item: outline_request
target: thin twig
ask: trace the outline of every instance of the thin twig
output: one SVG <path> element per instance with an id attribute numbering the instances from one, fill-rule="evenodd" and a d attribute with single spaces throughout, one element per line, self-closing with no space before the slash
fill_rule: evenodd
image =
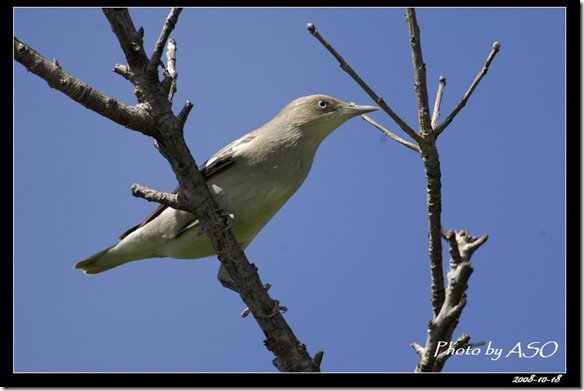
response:
<path id="1" fill-rule="evenodd" d="M 423 347 L 419 344 L 415 342 L 410 345 L 420 357 L 422 357 L 424 353 L 424 347 Z"/>
<path id="2" fill-rule="evenodd" d="M 177 209 L 180 207 L 180 203 L 178 202 L 176 194 L 160 192 L 144 186 L 135 183 L 131 187 L 131 191 L 133 196 L 141 198 L 151 202 L 156 202 L 172 208 Z"/>
<path id="3" fill-rule="evenodd" d="M 364 120 L 372 125 L 378 129 L 384 134 L 394 140 L 405 146 L 410 149 L 420 154 L 420 148 L 416 145 L 405 140 L 394 134 L 378 123 L 372 119 L 367 115 L 363 114 L 361 116 Z"/>
<path id="4" fill-rule="evenodd" d="M 168 88 L 168 100 L 172 104 L 174 95 L 177 89 L 177 82 L 178 74 L 176 70 L 176 43 L 174 39 L 170 39 L 168 42 L 166 55 L 167 59 L 167 67 L 165 70 L 165 79 L 168 78 L 170 79 L 170 84 Z"/>
<path id="5" fill-rule="evenodd" d="M 436 135 L 439 135 L 453 120 L 458 113 L 466 104 L 471 95 L 482 79 L 487 73 L 490 65 L 493 60 L 500 49 L 500 44 L 497 40 L 493 45 L 490 53 L 482 68 L 465 94 L 462 99 L 450 115 L 446 118 L 444 122 L 438 126 L 435 130 Z"/>
<path id="6" fill-rule="evenodd" d="M 442 229 L 441 233 L 443 237 L 449 244 L 449 253 L 451 258 L 451 262 L 454 262 L 454 264 L 459 264 L 462 260 L 459 249 L 458 245 L 457 236 L 454 231 Z"/>
<path id="7" fill-rule="evenodd" d="M 431 123 L 432 129 L 435 129 L 437 125 L 439 119 L 440 113 L 441 100 L 442 100 L 443 93 L 446 83 L 446 79 L 442 74 L 439 78 L 439 84 L 435 103 L 432 117 L 432 121 Z"/>
<path id="8" fill-rule="evenodd" d="M 470 336 L 468 334 L 464 334 L 451 344 L 448 349 L 445 350 L 438 354 L 435 361 L 435 367 L 440 370 L 442 369 L 447 359 L 458 349 L 463 348 L 469 346 L 468 341 L 470 340 Z"/>
<path id="9" fill-rule="evenodd" d="M 116 64 L 114 67 L 113 71 L 118 74 L 125 78 L 127 80 L 131 82 L 132 82 L 133 79 L 133 75 L 130 69 L 125 65 L 120 64 Z"/>
<path id="10" fill-rule="evenodd" d="M 317 351 L 314 356 L 313 361 L 313 363 L 316 368 L 320 368 L 324 353 L 323 351 Z"/>
<path id="11" fill-rule="evenodd" d="M 406 10 L 406 21 L 408 27 L 414 73 L 414 87 L 416 99 L 418 107 L 418 115 L 420 131 L 423 134 L 429 134 L 431 131 L 431 123 L 428 100 L 425 64 L 423 60 L 420 35 L 419 27 L 417 23 L 415 11 L 412 7 Z"/>
<path id="12" fill-rule="evenodd" d="M 178 21 L 179 16 L 182 11 L 182 8 L 172 8 L 169 14 L 161 31 L 161 33 L 156 43 L 152 54 L 149 62 L 147 68 L 146 72 L 152 77 L 155 75 L 158 67 L 161 63 L 161 58 L 164 47 L 171 33 L 175 26 Z"/>
<path id="13" fill-rule="evenodd" d="M 461 259 L 464 261 L 469 261 L 473 253 L 483 244 L 488 240 L 488 235 L 484 235 L 479 238 L 468 234 L 468 230 L 461 230 L 456 235 L 456 239 Z"/>
<path id="14" fill-rule="evenodd" d="M 189 114 L 194 105 L 193 104 L 193 103 L 187 100 L 187 101 L 177 116 L 177 125 L 181 128 L 179 129 L 183 129 Z"/>
<path id="15" fill-rule="evenodd" d="M 307 29 L 338 61 L 342 69 L 350 75 L 363 89 L 400 127 L 400 128 L 416 141 L 420 140 L 418 134 L 408 125 L 388 106 L 386 102 L 373 91 L 352 68 L 345 60 L 332 46 L 332 45 L 325 40 L 312 23 L 307 23 Z"/>

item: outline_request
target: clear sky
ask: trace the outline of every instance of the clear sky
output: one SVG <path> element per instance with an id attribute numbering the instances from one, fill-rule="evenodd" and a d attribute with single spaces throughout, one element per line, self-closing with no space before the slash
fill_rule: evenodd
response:
<path id="1" fill-rule="evenodd" d="M 252 318 L 241 319 L 242 300 L 215 280 L 219 263 L 214 257 L 193 261 L 162 259 L 134 262 L 90 278 L 71 266 L 117 241 L 117 236 L 146 217 L 157 206 L 130 195 L 133 182 L 168 192 L 176 186 L 176 178 L 149 138 L 122 127 L 78 105 L 14 61 L 14 371 L 25 372 L 275 372 L 260 329 Z M 465 108 L 438 140 L 443 176 L 443 223 L 446 229 L 468 229 L 471 235 L 489 234 L 489 241 L 474 254 L 467 303 L 454 337 L 468 332 L 473 343 L 483 341 L 504 352 L 498 360 L 486 354 L 486 345 L 477 356 L 454 356 L 447 361 L 444 372 L 560 372 L 566 368 L 565 297 L 566 74 L 565 11 L 561 8 L 421 9 L 417 10 L 432 106 L 440 74 L 448 78 L 441 110 L 443 119 L 454 108 L 484 63 L 494 41 L 502 43 L 500 53 Z M 305 184 L 256 238 L 245 253 L 258 267 L 262 280 L 274 284 L 270 293 L 290 309 L 284 316 L 311 354 L 324 350 L 323 372 L 412 372 L 419 358 L 409 344 L 425 344 L 427 323 L 431 318 L 425 179 L 421 158 L 357 117 L 344 124 L 322 144 Z M 410 51 L 402 8 L 298 9 L 255 9 L 185 9 L 172 36 L 177 42 L 179 82 L 173 111 L 177 114 L 187 99 L 195 104 L 185 129 L 186 139 L 197 162 L 201 163 L 224 145 L 270 120 L 289 100 L 319 92 L 363 104 L 375 104 L 304 27 L 311 21 L 370 85 L 413 128 L 417 124 Z M 130 105 L 135 103 L 131 84 L 111 70 L 126 61 L 101 9 L 14 9 L 14 35 L 50 60 L 57 58 L 63 69 L 104 93 Z M 150 54 L 169 9 L 131 9 L 135 26 L 144 26 L 146 51 Z M 370 116 L 400 136 L 408 137 L 380 110 Z M 530 356 L 529 342 L 546 348 L 534 358 L 519 357 L 518 348 Z"/>

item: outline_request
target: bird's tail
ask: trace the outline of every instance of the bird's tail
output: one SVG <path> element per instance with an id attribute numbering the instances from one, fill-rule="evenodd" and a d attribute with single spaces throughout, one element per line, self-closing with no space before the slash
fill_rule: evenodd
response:
<path id="1" fill-rule="evenodd" d="M 129 261 L 124 260 L 120 260 L 119 257 L 113 256 L 110 251 L 115 245 L 97 253 L 86 259 L 75 264 L 73 268 L 83 270 L 85 274 L 90 275 L 97 274 L 108 270 L 118 266 Z"/>

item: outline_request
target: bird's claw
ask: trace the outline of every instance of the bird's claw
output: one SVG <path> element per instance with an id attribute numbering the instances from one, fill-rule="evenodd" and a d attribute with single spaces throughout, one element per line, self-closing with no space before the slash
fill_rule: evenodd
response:
<path id="1" fill-rule="evenodd" d="M 224 220 L 226 227 L 223 229 L 224 231 L 230 228 L 231 228 L 233 222 L 234 216 L 234 214 L 232 214 L 228 213 L 223 210 L 216 210 L 221 213 L 221 218 Z M 195 236 L 200 236 L 205 232 L 205 228 L 201 228 L 196 231 L 195 232 Z"/>
<path id="2" fill-rule="evenodd" d="M 262 315 L 259 317 L 266 318 L 270 318 L 274 316 L 279 312 L 284 313 L 286 313 L 288 309 L 287 308 L 286 306 L 280 306 L 279 304 L 279 300 L 274 300 L 274 308 L 272 312 L 266 315 Z M 241 318 L 246 317 L 250 314 L 251 310 L 247 307 L 241 312 Z"/>
<path id="3" fill-rule="evenodd" d="M 232 224 L 233 224 L 234 214 L 230 213 L 228 213 L 225 211 L 221 211 L 221 214 L 226 226 L 224 229 L 224 231 L 225 231 L 231 228 Z"/>
<path id="4" fill-rule="evenodd" d="M 286 306 L 280 306 L 280 304 L 279 300 L 274 300 L 274 306 L 273 311 L 269 314 L 260 316 L 260 317 L 265 318 L 270 318 L 277 314 L 279 312 L 284 313 L 288 310 Z M 251 311 L 247 306 L 241 313 L 241 317 L 247 317 Z M 271 283 L 267 283 L 265 286 L 266 291 L 267 291 L 272 287 Z"/>

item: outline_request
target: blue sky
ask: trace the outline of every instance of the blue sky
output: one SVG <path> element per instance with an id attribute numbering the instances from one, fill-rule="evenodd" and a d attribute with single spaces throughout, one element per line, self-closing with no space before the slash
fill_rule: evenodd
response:
<path id="1" fill-rule="evenodd" d="M 130 186 L 135 183 L 170 192 L 177 183 L 173 173 L 148 138 L 117 125 L 70 100 L 14 62 L 14 370 L 18 372 L 275 372 L 260 329 L 252 318 L 239 318 L 244 306 L 239 297 L 216 282 L 218 262 L 214 257 L 193 261 L 163 259 L 134 262 L 96 276 L 86 276 L 72 267 L 74 263 L 116 242 L 117 236 L 146 217 L 156 206 L 131 196 Z M 454 108 L 484 63 L 494 41 L 501 41 L 501 50 L 470 102 L 438 140 L 443 176 L 443 225 L 449 229 L 468 229 L 471 235 L 489 234 L 489 241 L 474 254 L 468 297 L 455 337 L 468 332 L 472 342 L 484 341 L 504 351 L 498 361 L 485 354 L 451 357 L 444 372 L 561 372 L 566 368 L 565 143 L 565 13 L 563 8 L 421 9 L 417 9 L 432 105 L 440 74 L 448 78 L 441 110 L 443 119 Z M 425 182 L 421 159 L 357 117 L 343 125 L 322 144 L 306 183 L 246 250 L 249 259 L 258 266 L 262 280 L 274 284 L 270 293 L 290 309 L 285 318 L 311 353 L 324 349 L 323 372 L 412 372 L 419 358 L 409 344 L 426 342 L 426 324 L 431 318 Z M 288 9 L 185 9 L 172 36 L 177 41 L 179 82 L 174 108 L 176 114 L 187 99 L 195 104 L 184 132 L 193 155 L 200 164 L 227 143 L 269 121 L 289 100 L 319 92 L 363 104 L 375 104 L 304 27 L 311 21 L 379 95 L 413 128 L 417 124 L 410 51 L 402 8 Z M 64 69 L 104 93 L 130 105 L 135 103 L 131 85 L 111 69 L 125 59 L 101 9 L 14 9 L 14 35 L 50 60 L 57 58 Z M 149 54 L 169 9 L 131 9 L 134 24 L 145 28 L 145 45 Z M 536 342 L 545 346 L 542 357 L 522 358 L 512 351 Z M 406 137 L 381 110 L 370 116 L 402 137 Z"/>

